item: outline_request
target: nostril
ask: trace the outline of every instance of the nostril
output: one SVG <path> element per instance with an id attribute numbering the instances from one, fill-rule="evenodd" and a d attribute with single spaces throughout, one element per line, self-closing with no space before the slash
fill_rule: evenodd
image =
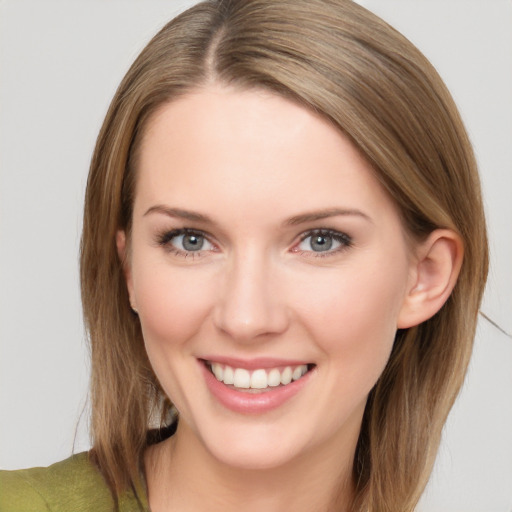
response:
<path id="1" fill-rule="evenodd" d="M 244 342 L 260 340 L 265 336 L 279 334 L 285 331 L 289 322 L 287 310 L 276 291 L 274 282 L 272 288 L 265 262 L 259 261 L 261 254 L 248 254 L 240 255 L 234 269 L 225 275 L 225 281 L 221 284 L 214 309 L 213 316 L 214 323 L 219 330 L 235 340 Z"/>

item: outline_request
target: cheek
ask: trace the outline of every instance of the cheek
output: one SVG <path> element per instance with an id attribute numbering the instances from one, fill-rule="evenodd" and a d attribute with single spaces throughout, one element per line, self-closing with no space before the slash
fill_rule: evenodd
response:
<path id="1" fill-rule="evenodd" d="M 344 378 L 360 379 L 362 371 L 370 380 L 376 380 L 387 362 L 395 336 L 398 316 L 404 297 L 406 278 L 405 265 L 377 266 L 368 264 L 323 276 L 316 275 L 314 281 L 310 281 L 299 294 L 295 291 L 296 296 L 301 297 L 299 316 L 310 334 L 330 364 L 343 367 Z M 375 272 L 368 272 L 367 268 L 375 268 Z"/>
<path id="2" fill-rule="evenodd" d="M 193 337 L 201 327 L 201 319 L 207 315 L 211 307 L 214 288 L 210 279 L 197 269 L 177 269 L 161 263 L 140 266 L 139 272 L 135 266 L 134 279 L 134 291 L 146 345 L 157 344 L 178 344 Z"/>

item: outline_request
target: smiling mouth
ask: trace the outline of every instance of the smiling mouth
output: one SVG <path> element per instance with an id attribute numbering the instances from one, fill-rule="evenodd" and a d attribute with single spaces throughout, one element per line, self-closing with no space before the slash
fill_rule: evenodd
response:
<path id="1" fill-rule="evenodd" d="M 217 380 L 223 383 L 230 388 L 243 392 L 255 393 L 269 391 L 273 389 L 285 387 L 287 385 L 300 379 L 316 366 L 313 364 L 304 364 L 293 366 L 288 366 L 262 369 L 248 370 L 244 368 L 237 368 L 224 364 L 205 360 L 204 363 Z"/>

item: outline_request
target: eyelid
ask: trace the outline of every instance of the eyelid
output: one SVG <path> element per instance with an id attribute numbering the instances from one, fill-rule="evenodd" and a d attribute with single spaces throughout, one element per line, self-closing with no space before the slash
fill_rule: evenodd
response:
<path id="1" fill-rule="evenodd" d="M 300 253 L 309 257 L 326 257 L 335 255 L 349 248 L 353 245 L 352 237 L 346 233 L 336 230 L 328 228 L 315 228 L 302 232 L 299 236 L 298 242 L 294 243 L 290 252 Z M 202 249 L 195 251 L 189 251 L 183 250 L 169 243 L 174 238 L 184 235 L 195 235 L 203 237 L 209 243 L 214 247 L 213 252 L 218 251 L 218 245 L 212 239 L 213 237 L 208 233 L 200 229 L 184 227 L 167 230 L 156 235 L 156 243 L 174 254 L 184 256 L 192 256 L 203 257 L 205 253 L 212 252 L 212 249 Z M 327 236 L 338 242 L 340 246 L 331 250 L 321 251 L 305 250 L 298 247 L 304 240 L 315 235 L 320 236 Z"/>
<path id="2" fill-rule="evenodd" d="M 170 241 L 175 238 L 180 236 L 189 235 L 201 236 L 203 238 L 210 244 L 216 248 L 217 246 L 211 239 L 212 237 L 207 233 L 202 230 L 198 229 L 183 227 L 185 228 L 177 228 L 168 230 L 158 233 L 155 238 L 156 244 L 164 248 L 171 253 L 180 256 L 203 257 L 205 253 L 212 252 L 212 249 L 202 249 L 195 251 L 187 251 L 170 244 Z"/>
<path id="3" fill-rule="evenodd" d="M 160 243 L 164 243 L 170 241 L 171 239 L 181 235 L 196 235 L 204 237 L 206 239 L 211 243 L 210 236 L 209 234 L 203 231 L 198 229 L 188 228 L 177 228 L 173 229 L 169 229 L 157 234 L 157 239 Z"/>
<path id="4" fill-rule="evenodd" d="M 309 257 L 326 257 L 335 255 L 348 249 L 353 245 L 352 237 L 346 233 L 340 231 L 327 228 L 316 228 L 303 232 L 299 237 L 299 242 L 293 245 L 292 252 L 299 252 L 303 255 Z M 322 251 L 318 251 L 299 249 L 298 245 L 308 238 L 315 235 L 328 236 L 340 243 L 340 246 L 333 250 Z"/>
<path id="5" fill-rule="evenodd" d="M 341 238 L 344 240 L 350 241 L 351 237 L 347 234 L 343 232 L 336 230 L 328 228 L 314 228 L 304 232 L 299 235 L 301 241 L 302 241 L 311 236 L 316 235 L 326 235 L 331 236 L 334 238 Z"/>

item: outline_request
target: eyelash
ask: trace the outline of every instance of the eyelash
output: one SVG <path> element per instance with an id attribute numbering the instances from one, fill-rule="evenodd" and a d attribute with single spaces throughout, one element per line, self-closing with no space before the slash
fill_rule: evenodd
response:
<path id="1" fill-rule="evenodd" d="M 308 238 L 318 236 L 328 237 L 340 244 L 340 246 L 336 249 L 323 252 L 307 251 L 294 248 L 293 251 L 307 257 L 324 258 L 335 255 L 350 248 L 353 244 L 352 238 L 345 233 L 336 231 L 329 229 L 315 229 L 303 233 L 300 237 L 300 243 L 301 243 Z"/>
<path id="2" fill-rule="evenodd" d="M 306 257 L 321 258 L 332 256 L 350 248 L 353 244 L 351 237 L 345 233 L 336 231 L 329 229 L 312 229 L 301 234 L 299 243 L 295 245 L 292 251 Z M 163 247 L 171 254 L 187 258 L 201 257 L 204 251 L 200 250 L 196 251 L 184 251 L 175 247 L 170 243 L 173 238 L 184 235 L 189 235 L 201 237 L 211 244 L 208 234 L 201 231 L 187 228 L 181 228 L 164 232 L 157 236 L 156 240 L 158 245 Z M 340 246 L 334 250 L 320 251 L 310 251 L 302 250 L 297 247 L 308 238 L 315 236 L 319 236 L 328 237 L 340 244 Z"/>
<path id="3" fill-rule="evenodd" d="M 183 235 L 189 235 L 201 237 L 210 243 L 208 235 L 201 231 L 187 228 L 180 228 L 164 232 L 157 236 L 157 243 L 166 249 L 169 253 L 186 258 L 192 257 L 190 258 L 200 257 L 204 251 L 199 250 L 197 251 L 184 251 L 174 246 L 170 243 L 173 238 Z"/>

